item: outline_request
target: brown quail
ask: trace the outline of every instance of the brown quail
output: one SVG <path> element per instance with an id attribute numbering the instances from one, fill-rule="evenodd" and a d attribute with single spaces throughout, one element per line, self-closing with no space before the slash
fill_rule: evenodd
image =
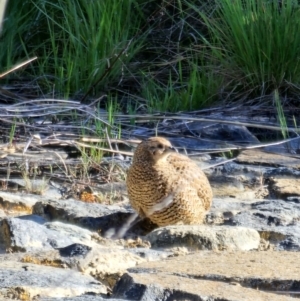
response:
<path id="1" fill-rule="evenodd" d="M 167 139 L 160 137 L 152 137 L 139 144 L 134 154 L 133 161 L 127 175 L 127 188 L 130 202 L 133 208 L 136 210 L 140 217 L 148 217 L 151 221 L 159 226 L 163 226 L 175 224 L 202 224 L 206 211 L 210 208 L 212 200 L 212 191 L 207 178 L 197 164 L 186 156 L 175 152 L 171 144 Z"/>

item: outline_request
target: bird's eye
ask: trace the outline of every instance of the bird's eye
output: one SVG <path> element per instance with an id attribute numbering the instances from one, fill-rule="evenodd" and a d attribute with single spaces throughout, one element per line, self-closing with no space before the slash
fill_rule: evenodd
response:
<path id="1" fill-rule="evenodd" d="M 163 149 L 163 145 L 162 144 L 158 144 L 157 147 L 159 149 Z"/>

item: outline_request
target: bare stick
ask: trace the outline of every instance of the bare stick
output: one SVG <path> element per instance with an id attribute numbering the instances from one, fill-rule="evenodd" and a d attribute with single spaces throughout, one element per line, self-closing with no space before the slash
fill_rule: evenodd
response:
<path id="1" fill-rule="evenodd" d="M 11 69 L 1 74 L 0 73 L 0 78 L 1 78 L 14 71 L 24 66 L 37 59 L 37 57 L 35 57 L 33 58 L 28 60 L 15 66 Z M 0 2 L 1 4 L 1 0 L 0 0 Z"/>

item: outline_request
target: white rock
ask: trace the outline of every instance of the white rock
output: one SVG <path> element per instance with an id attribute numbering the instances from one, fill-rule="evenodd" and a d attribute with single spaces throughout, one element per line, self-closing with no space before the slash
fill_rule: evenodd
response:
<path id="1" fill-rule="evenodd" d="M 153 247 L 166 247 L 185 246 L 191 249 L 202 250 L 241 250 L 245 251 L 249 250 L 258 249 L 260 242 L 260 235 L 255 229 L 241 227 L 221 226 L 197 225 L 177 225 L 175 226 L 171 226 L 159 228 L 153 231 L 145 237 L 151 242 Z"/>

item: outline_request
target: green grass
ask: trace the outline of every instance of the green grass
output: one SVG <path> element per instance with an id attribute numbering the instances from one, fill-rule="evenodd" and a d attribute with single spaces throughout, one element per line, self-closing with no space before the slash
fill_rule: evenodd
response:
<path id="1" fill-rule="evenodd" d="M 116 124 L 115 119 L 115 115 L 119 108 L 115 98 L 109 97 L 106 108 L 107 114 L 103 115 L 103 110 L 101 111 L 99 104 L 97 110 L 98 114 L 90 118 L 81 124 L 81 137 L 92 137 L 94 136 L 99 139 L 103 139 L 103 141 L 107 141 L 109 139 L 121 139 L 121 126 Z M 102 160 L 103 154 L 103 150 L 100 148 L 109 148 L 108 142 L 95 142 L 93 143 L 89 143 L 88 146 L 83 146 L 79 147 L 84 165 L 87 166 L 86 169 L 92 165 L 99 164 Z M 72 118 L 76 118 L 75 114 Z"/>
<path id="2" fill-rule="evenodd" d="M 121 1 L 113 0 L 91 1 L 77 0 L 73 1 L 25 0 L 21 5 L 15 1 L 8 1 L 7 15 L 0 44 L 0 62 L 4 70 L 28 58 L 38 56 L 37 60 L 26 67 L 10 75 L 8 79 L 17 77 L 38 83 L 40 95 L 77 99 L 87 95 L 89 101 L 104 93 L 116 98 L 116 102 L 127 98 L 126 109 L 133 113 L 142 105 L 148 112 L 167 111 L 171 112 L 195 110 L 211 105 L 220 100 L 225 104 L 222 92 L 226 92 L 230 97 L 235 95 L 256 97 L 278 91 L 279 95 L 298 92 L 300 83 L 299 53 L 300 45 L 300 8 L 295 0 L 285 0 L 280 7 L 277 0 L 219 0 L 199 2 L 195 0 L 157 1 L 135 0 Z M 108 114 L 113 117 L 113 111 Z"/>
<path id="3" fill-rule="evenodd" d="M 133 38 L 138 34 L 142 16 L 135 1 L 131 0 L 125 1 L 112 1 L 108 0 L 98 1 L 86 1 L 82 0 L 68 1 L 61 0 L 51 1 L 40 0 L 36 1 L 31 1 L 24 1 L 21 6 L 10 0 L 8 7 L 8 20 L 5 24 L 5 31 L 0 48 L 5 49 L 4 45 L 8 45 L 7 51 L 2 51 L 0 60 L 3 66 L 11 66 L 26 56 L 38 55 L 38 60 L 29 71 L 39 78 L 39 82 L 44 90 L 50 92 L 54 91 L 55 95 L 67 98 L 71 96 L 84 94 L 98 79 L 103 78 L 94 88 L 93 92 L 105 90 L 109 84 L 120 78 L 121 74 L 120 70 L 126 66 L 131 59 L 139 50 L 142 37 L 137 40 Z M 106 70 L 113 65 L 108 73 Z"/>
<path id="4" fill-rule="evenodd" d="M 210 38 L 205 41 L 210 48 L 215 60 L 222 69 L 222 72 L 226 75 L 228 83 L 231 82 L 231 86 L 238 87 L 248 93 L 250 91 L 256 91 L 256 95 L 272 93 L 276 89 L 280 91 L 289 88 L 297 88 L 299 91 L 300 77 L 299 58 L 300 40 L 299 30 L 300 22 L 300 7 L 295 0 L 287 0 L 282 2 L 282 6 L 278 6 L 280 1 L 274 0 L 249 0 L 245 1 L 235 0 L 217 0 L 218 6 L 212 18 L 207 16 L 200 12 L 200 14 L 208 27 L 210 34 Z"/>
<path id="5" fill-rule="evenodd" d="M 16 126 L 16 120 L 14 117 L 14 122 L 11 126 L 9 134 L 9 145 L 12 146 L 13 140 L 15 138 Z"/>
<path id="6" fill-rule="evenodd" d="M 205 66 L 206 62 L 197 60 L 198 53 L 194 53 L 194 60 L 187 63 L 178 62 L 177 71 L 178 69 L 177 76 L 172 75 L 171 70 L 169 74 L 168 81 L 165 83 L 154 78 L 149 79 L 149 75 L 145 75 L 142 87 L 142 96 L 146 101 L 148 105 L 148 111 L 151 113 L 158 111 L 162 112 L 171 111 L 169 112 L 187 111 L 200 109 L 212 103 L 217 99 L 218 89 L 220 86 L 220 77 Z"/>
<path id="7" fill-rule="evenodd" d="M 31 23 L 34 19 L 32 7 L 28 6 L 26 10 L 21 8 L 24 6 L 22 5 L 20 9 L 20 4 L 15 1 L 9 1 L 7 6 L 6 13 L 6 19 L 4 19 L 1 35 L 0 44 L 0 55 L 1 71 L 7 70 L 22 59 L 27 56 L 27 54 L 24 48 L 24 37 L 29 37 L 29 32 L 27 31 L 29 28 Z"/>
<path id="8" fill-rule="evenodd" d="M 280 124 L 281 129 L 281 133 L 284 139 L 286 139 L 290 138 L 289 136 L 289 132 L 287 129 L 288 127 L 286 118 L 284 112 L 281 100 L 280 99 L 279 93 L 277 89 L 274 92 L 274 93 L 273 97 L 277 112 L 278 123 Z"/>
<path id="9" fill-rule="evenodd" d="M 60 0 L 52 1 L 38 0 L 40 1 L 25 1 L 21 7 L 14 3 L 9 3 L 8 15 L 9 15 L 2 41 L 2 49 L 8 50 L 1 52 L 0 57 L 3 66 L 8 68 L 26 57 L 38 56 L 38 60 L 27 68 L 28 72 L 24 76 L 33 76 L 39 84 L 44 95 L 67 98 L 71 97 L 80 98 L 92 87 L 91 97 L 103 91 L 109 91 L 115 88 L 115 84 L 128 76 L 129 72 L 134 76 L 141 72 L 136 67 L 131 68 L 130 63 L 136 55 L 138 61 L 140 53 L 144 51 L 149 44 L 145 40 L 147 36 L 156 25 L 148 26 L 147 16 L 143 17 L 142 8 L 150 1 L 95 1 L 89 2 L 78 0 L 72 2 Z M 198 93 L 199 73 L 199 67 L 192 68 L 193 63 L 187 60 L 185 74 L 178 77 L 182 67 L 180 61 L 174 69 L 170 64 L 166 80 L 148 80 L 153 64 L 149 61 L 148 66 L 142 88 L 144 98 L 149 99 L 148 108 L 153 111 L 160 110 L 168 111 L 183 110 L 202 107 L 205 100 L 196 101 L 194 96 Z M 159 46 L 154 56 L 159 55 L 163 48 Z M 205 86 L 200 82 L 201 87 Z M 5 45 L 10 45 L 7 49 Z"/>

